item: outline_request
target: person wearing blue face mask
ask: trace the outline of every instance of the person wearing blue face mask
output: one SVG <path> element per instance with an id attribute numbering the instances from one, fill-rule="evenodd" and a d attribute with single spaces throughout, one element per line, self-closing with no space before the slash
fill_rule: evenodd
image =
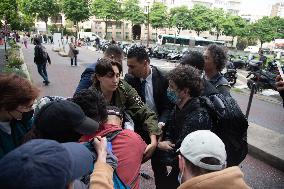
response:
<path id="1" fill-rule="evenodd" d="M 210 130 L 212 127 L 212 121 L 206 109 L 201 107 L 199 98 L 198 98 L 201 94 L 203 87 L 203 83 L 199 70 L 191 66 L 179 66 L 169 72 L 168 76 L 169 82 L 169 87 L 167 91 L 167 95 L 170 101 L 175 104 L 174 108 L 169 117 L 169 120 L 166 125 L 167 129 L 164 133 L 163 140 L 158 143 L 158 149 L 165 152 L 160 161 L 164 162 L 165 166 L 171 166 L 172 169 L 170 173 L 168 173 L 167 185 L 169 189 L 178 187 L 178 176 L 179 172 L 178 161 L 176 151 L 180 146 L 182 141 L 188 134 L 197 130 Z"/>

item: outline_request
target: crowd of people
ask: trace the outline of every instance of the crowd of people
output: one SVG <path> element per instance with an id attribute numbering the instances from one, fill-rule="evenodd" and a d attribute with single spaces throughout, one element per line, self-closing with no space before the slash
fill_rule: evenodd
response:
<path id="1" fill-rule="evenodd" d="M 204 54 L 194 51 L 183 57 L 179 66 L 167 73 L 154 66 L 150 65 L 150 59 L 144 47 L 134 47 L 130 49 L 127 55 L 128 72 L 122 80 L 122 63 L 124 56 L 123 51 L 117 45 L 111 45 L 106 50 L 103 57 L 87 68 L 82 74 L 74 96 L 70 98 L 55 96 L 46 96 L 35 102 L 41 92 L 38 88 L 25 79 L 15 74 L 0 74 L 0 186 L 4 188 L 49 188 L 70 188 L 79 189 L 83 188 L 106 189 L 124 187 L 139 189 L 141 184 L 140 175 L 141 164 L 151 159 L 151 164 L 154 174 L 156 189 L 217 188 L 245 189 L 250 187 L 245 183 L 243 174 L 238 166 L 247 154 L 246 132 L 247 126 L 247 121 L 237 123 L 243 126 L 244 130 L 238 130 L 235 138 L 223 129 L 224 124 L 233 124 L 228 120 L 229 114 L 240 109 L 230 94 L 230 86 L 221 73 L 226 63 L 227 57 L 226 52 L 222 47 L 215 45 L 209 45 Z M 38 72 L 42 75 L 45 84 L 50 83 L 44 65 L 38 68 Z M 278 76 L 277 85 L 283 96 L 284 86 L 283 80 Z M 218 113 L 217 118 L 211 111 L 216 109 Z M 36 65 L 43 65 L 39 60 L 35 59 Z M 44 62 L 48 61 L 48 53 Z M 37 48 L 41 48 L 40 41 Z"/>

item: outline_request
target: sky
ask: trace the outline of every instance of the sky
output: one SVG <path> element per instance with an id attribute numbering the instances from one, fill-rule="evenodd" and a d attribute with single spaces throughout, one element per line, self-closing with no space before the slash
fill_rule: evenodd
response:
<path id="1" fill-rule="evenodd" d="M 241 14 L 243 13 L 247 14 L 249 13 L 255 15 L 270 15 L 271 10 L 271 6 L 276 3 L 281 2 L 283 2 L 284 4 L 284 0 L 242 0 L 241 9 Z"/>

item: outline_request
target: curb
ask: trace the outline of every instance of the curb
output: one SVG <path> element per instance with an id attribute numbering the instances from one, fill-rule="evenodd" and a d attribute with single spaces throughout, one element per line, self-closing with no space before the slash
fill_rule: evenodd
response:
<path id="1" fill-rule="evenodd" d="M 284 171 L 284 153 L 283 149 L 284 145 L 284 135 L 257 125 L 253 123 L 249 123 L 248 136 L 248 148 L 249 154 L 258 159 L 282 171 Z"/>

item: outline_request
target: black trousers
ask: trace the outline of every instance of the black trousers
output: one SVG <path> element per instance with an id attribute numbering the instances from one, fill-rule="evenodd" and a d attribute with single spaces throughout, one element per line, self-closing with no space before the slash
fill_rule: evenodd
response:
<path id="1" fill-rule="evenodd" d="M 72 57 L 71 60 L 71 67 L 73 64 L 73 60 L 74 58 L 74 65 L 77 66 L 77 56 L 75 55 L 73 59 Z"/>
<path id="2" fill-rule="evenodd" d="M 178 179 L 179 171 L 178 162 L 176 162 L 173 166 L 172 164 L 172 169 L 170 173 L 168 173 L 166 165 L 162 163 L 159 154 L 160 150 L 156 150 L 154 154 L 151 159 L 151 164 L 154 174 L 156 189 L 175 189 L 179 186 Z"/>

